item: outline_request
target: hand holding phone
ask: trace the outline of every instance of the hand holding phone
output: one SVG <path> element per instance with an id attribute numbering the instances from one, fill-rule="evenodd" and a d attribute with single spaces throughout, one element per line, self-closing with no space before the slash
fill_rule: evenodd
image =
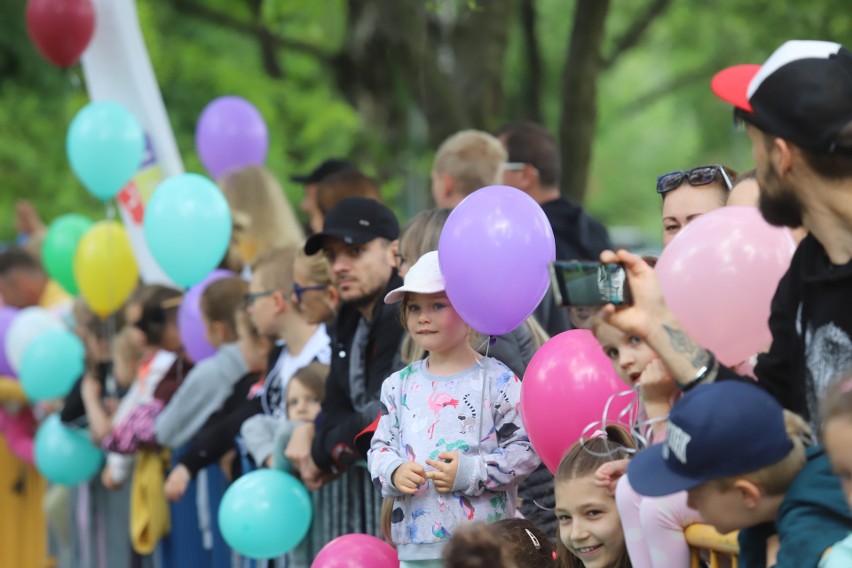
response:
<path id="1" fill-rule="evenodd" d="M 610 264 L 588 261 L 558 261 L 550 264 L 551 280 L 553 291 L 557 304 L 563 306 L 602 306 L 610 303 L 617 306 L 632 304 L 632 297 L 623 265 L 616 263 Z"/>

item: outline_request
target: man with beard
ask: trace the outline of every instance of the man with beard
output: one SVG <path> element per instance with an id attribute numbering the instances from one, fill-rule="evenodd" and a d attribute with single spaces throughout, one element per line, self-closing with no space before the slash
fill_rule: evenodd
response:
<path id="1" fill-rule="evenodd" d="M 763 65 L 739 65 L 716 74 L 711 85 L 717 96 L 734 105 L 735 119 L 744 126 L 750 139 L 760 188 L 760 212 L 770 224 L 789 227 L 804 226 L 810 233 L 799 246 L 773 298 L 770 325 L 773 340 L 769 352 L 760 356 L 755 371 L 759 384 L 773 394 L 785 407 L 818 424 L 818 403 L 828 382 L 852 366 L 852 313 L 845 309 L 852 294 L 852 54 L 839 44 L 819 41 L 789 41 L 776 50 Z M 666 306 L 655 274 L 638 256 L 607 251 L 600 258 L 606 262 L 625 262 L 635 303 L 632 307 L 617 309 L 609 305 L 605 310 L 608 322 L 652 345 L 683 389 L 717 379 L 739 378 L 730 370 L 718 364 L 713 355 L 685 334 L 671 311 Z"/>
<path id="2" fill-rule="evenodd" d="M 381 409 L 379 397 L 382 383 L 395 370 L 394 365 L 404 331 L 395 306 L 385 304 L 382 299 L 391 290 L 403 284 L 395 269 L 395 257 L 398 251 L 399 224 L 392 211 L 375 200 L 361 197 L 343 199 L 325 215 L 323 229 L 306 240 L 304 250 L 307 255 L 323 253 L 328 260 L 342 304 L 331 333 L 332 359 L 321 413 L 314 423 L 305 423 L 294 430 L 285 454 L 310 490 L 331 482 L 330 492 L 325 492 L 321 501 L 315 504 L 322 528 L 317 531 L 324 541 L 349 533 L 375 533 L 382 496 L 374 488 L 366 468 L 352 467 L 360 458 L 354 447 L 355 436 L 378 416 Z"/>

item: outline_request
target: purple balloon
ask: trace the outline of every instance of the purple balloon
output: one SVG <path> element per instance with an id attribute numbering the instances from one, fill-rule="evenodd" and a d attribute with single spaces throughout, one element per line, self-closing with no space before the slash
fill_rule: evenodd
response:
<path id="1" fill-rule="evenodd" d="M 449 300 L 465 322 L 478 332 L 489 335 L 502 335 L 518 327 L 536 308 L 549 289 L 549 264 L 555 260 L 555 241 L 550 223 L 541 207 L 529 196 L 516 188 L 505 186 L 489 186 L 471 193 L 451 213 L 441 233 L 439 244 L 439 260 Z"/>
<path id="2" fill-rule="evenodd" d="M 216 348 L 207 341 L 205 334 L 205 328 L 200 305 L 201 297 L 206 287 L 213 282 L 224 278 L 236 276 L 233 272 L 221 269 L 216 269 L 203 280 L 189 288 L 178 310 L 177 322 L 182 344 L 187 355 L 193 362 L 197 363 L 215 354 Z"/>
<path id="3" fill-rule="evenodd" d="M 229 172 L 247 166 L 264 164 L 268 150 L 268 129 L 260 112 L 249 101 L 237 96 L 224 96 L 214 100 L 206 106 L 199 119 L 195 135 L 196 150 L 204 166 L 215 180 L 220 178 Z"/>
<path id="4" fill-rule="evenodd" d="M 357 567 L 384 568 L 398 568 L 400 564 L 396 550 L 379 538 L 370 535 L 354 533 L 341 536 L 326 544 L 319 552 L 312 563 L 310 568 L 353 568 Z"/>
<path id="5" fill-rule="evenodd" d="M 17 377 L 9 362 L 6 355 L 5 343 L 8 330 L 18 311 L 15 307 L 4 306 L 0 308 L 0 376 Z"/>

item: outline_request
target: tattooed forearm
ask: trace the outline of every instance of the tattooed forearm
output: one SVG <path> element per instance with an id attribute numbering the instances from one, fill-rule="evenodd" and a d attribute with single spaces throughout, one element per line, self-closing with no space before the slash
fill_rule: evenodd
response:
<path id="1" fill-rule="evenodd" d="M 710 362 L 710 354 L 703 348 L 698 345 L 685 333 L 681 330 L 672 328 L 666 325 L 662 325 L 669 338 L 671 345 L 676 352 L 685 355 L 690 361 L 693 367 L 698 368 L 705 366 Z"/>

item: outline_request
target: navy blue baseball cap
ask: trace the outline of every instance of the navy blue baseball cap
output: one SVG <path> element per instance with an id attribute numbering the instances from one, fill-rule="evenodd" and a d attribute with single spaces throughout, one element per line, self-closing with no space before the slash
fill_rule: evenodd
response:
<path id="1" fill-rule="evenodd" d="M 734 380 L 726 380 L 695 387 L 674 404 L 669 417 L 665 442 L 649 447 L 635 456 L 628 467 L 629 481 L 636 492 L 643 496 L 658 497 L 694 488 L 708 481 L 753 472 L 782 461 L 794 448 L 786 432 L 783 407 L 770 395 L 752 383 Z"/>

